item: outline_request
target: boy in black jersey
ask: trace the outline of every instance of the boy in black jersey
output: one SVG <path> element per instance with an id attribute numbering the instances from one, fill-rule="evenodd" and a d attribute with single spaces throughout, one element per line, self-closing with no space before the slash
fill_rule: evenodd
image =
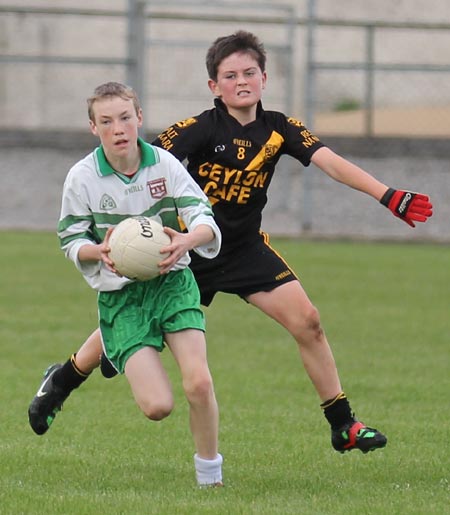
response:
<path id="1" fill-rule="evenodd" d="M 252 33 L 240 31 L 229 36 L 218 38 L 208 50 L 206 61 L 209 77 L 208 86 L 216 98 L 214 108 L 175 124 L 159 135 L 154 143 L 173 153 L 180 160 L 187 159 L 188 170 L 210 199 L 216 219 L 223 236 L 222 249 L 218 257 L 210 261 L 193 256 L 191 265 L 200 289 L 203 305 L 209 305 L 218 291 L 237 294 L 285 327 L 297 342 L 304 366 L 321 400 L 321 406 L 331 427 L 331 439 L 334 449 L 341 452 L 359 448 L 363 453 L 386 446 L 386 436 L 356 420 L 342 388 L 332 353 L 321 325 L 318 310 L 311 302 L 291 268 L 270 246 L 268 236 L 260 230 L 262 212 L 267 200 L 267 191 L 278 161 L 283 154 L 288 154 L 307 166 L 312 162 L 333 179 L 369 195 L 390 209 L 392 213 L 413 227 L 415 222 L 425 222 L 432 213 L 432 206 L 427 195 L 389 188 L 360 168 L 331 151 L 298 120 L 277 112 L 265 111 L 260 101 L 267 80 L 264 47 Z M 101 347 L 98 335 L 95 331 L 76 354 L 67 363 L 65 376 L 89 374 L 98 364 Z M 57 410 L 48 412 L 50 424 Z"/>

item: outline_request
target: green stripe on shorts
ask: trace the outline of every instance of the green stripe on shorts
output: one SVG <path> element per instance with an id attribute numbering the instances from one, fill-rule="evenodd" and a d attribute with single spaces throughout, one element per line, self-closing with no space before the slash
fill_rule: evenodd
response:
<path id="1" fill-rule="evenodd" d="M 162 352 L 164 346 L 164 334 L 190 329 L 205 330 L 205 324 L 204 315 L 200 307 L 200 296 L 198 287 L 191 270 L 188 268 L 173 272 L 145 282 L 134 282 L 126 285 L 123 289 L 109 292 L 100 292 L 98 296 L 99 319 L 101 332 L 106 355 L 118 370 L 123 373 L 126 362 L 130 356 L 140 349 L 146 346 L 151 346 Z"/>

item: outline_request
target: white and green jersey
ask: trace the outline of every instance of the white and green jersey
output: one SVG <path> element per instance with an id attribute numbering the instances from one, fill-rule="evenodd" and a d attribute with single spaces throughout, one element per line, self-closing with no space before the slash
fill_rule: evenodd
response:
<path id="1" fill-rule="evenodd" d="M 116 172 L 107 161 L 101 145 L 71 168 L 65 180 L 63 191 L 61 213 L 58 225 L 58 235 L 61 247 L 67 257 L 73 261 L 91 287 L 99 291 L 111 291 L 120 289 L 132 280 L 119 277 L 108 270 L 103 262 L 80 262 L 77 257 L 80 247 L 87 244 L 97 244 L 102 241 L 108 228 L 131 216 L 142 215 L 157 219 L 164 225 L 180 231 L 180 218 L 189 232 L 201 224 L 209 225 L 215 233 L 215 239 L 206 245 L 194 249 L 201 257 L 213 258 L 219 253 L 221 242 L 221 233 L 214 220 L 212 209 L 208 199 L 180 162 L 167 151 L 153 146 L 139 139 L 141 151 L 141 163 L 138 172 L 131 177 Z M 178 261 L 173 270 L 183 269 L 189 265 L 190 258 L 188 253 Z"/>

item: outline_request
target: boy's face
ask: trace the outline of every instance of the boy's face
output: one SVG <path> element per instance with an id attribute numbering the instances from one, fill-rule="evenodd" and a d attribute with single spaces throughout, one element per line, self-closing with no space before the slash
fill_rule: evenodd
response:
<path id="1" fill-rule="evenodd" d="M 95 101 L 92 107 L 94 121 L 90 120 L 90 127 L 93 134 L 99 137 L 106 154 L 112 157 L 127 157 L 130 153 L 135 151 L 138 135 L 138 130 L 142 125 L 142 111 L 137 113 L 132 100 L 126 99 L 119 97 L 108 97 L 103 99 Z"/>
<path id="2" fill-rule="evenodd" d="M 217 77 L 217 81 L 209 80 L 208 84 L 212 92 L 215 96 L 220 97 L 227 107 L 233 109 L 247 108 L 256 105 L 261 98 L 267 77 L 265 72 L 262 72 L 257 62 L 251 54 L 238 52 L 230 55 L 221 62 L 218 68 Z"/>

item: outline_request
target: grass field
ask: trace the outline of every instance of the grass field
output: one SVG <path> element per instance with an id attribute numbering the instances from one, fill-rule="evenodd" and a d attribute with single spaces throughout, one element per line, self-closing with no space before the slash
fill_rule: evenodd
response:
<path id="1" fill-rule="evenodd" d="M 96 325 L 96 297 L 70 262 L 64 259 L 53 234 L 2 232 L 0 256 L 2 275 L 0 294 L 1 391 L 0 448 L 0 514 L 92 515 L 195 514 L 440 514 L 450 513 L 449 402 L 450 387 L 449 330 L 450 286 L 450 250 L 447 246 L 273 241 L 297 272 L 318 309 L 334 352 L 344 386 L 358 417 L 388 434 L 388 447 L 365 456 L 357 451 L 341 456 L 330 448 L 328 426 L 318 406 L 319 401 L 301 365 L 295 345 L 284 330 L 239 299 L 221 294 L 207 311 L 209 358 L 221 411 L 221 440 L 226 488 L 199 490 L 195 485 L 192 460 L 193 448 L 188 430 L 187 409 L 177 372 L 168 350 L 162 354 L 173 381 L 177 407 L 169 418 L 157 424 L 146 420 L 135 405 L 124 377 L 104 380 L 97 371 L 69 400 L 46 436 L 37 437 L 28 426 L 27 409 L 48 363 L 67 359 Z"/>

